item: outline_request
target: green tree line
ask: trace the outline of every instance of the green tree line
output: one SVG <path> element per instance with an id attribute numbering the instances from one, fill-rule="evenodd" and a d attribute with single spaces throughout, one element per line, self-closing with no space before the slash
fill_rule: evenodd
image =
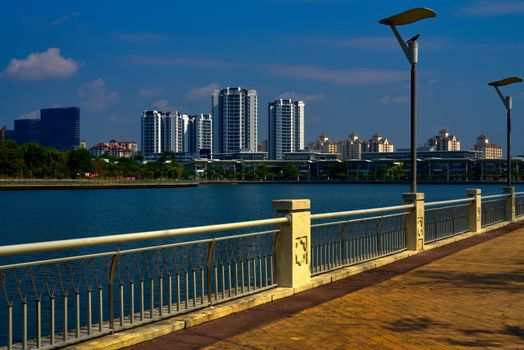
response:
<path id="1" fill-rule="evenodd" d="M 175 161 L 175 153 L 166 151 L 156 162 L 150 162 L 143 164 L 141 155 L 136 155 L 132 158 L 93 157 L 87 149 L 76 149 L 66 152 L 62 152 L 52 148 L 48 148 L 36 143 L 18 145 L 13 141 L 0 142 L 0 178 L 27 178 L 50 179 L 82 178 L 87 177 L 101 179 L 124 178 L 147 179 L 156 179 L 160 178 L 179 179 L 185 177 L 184 167 Z"/>

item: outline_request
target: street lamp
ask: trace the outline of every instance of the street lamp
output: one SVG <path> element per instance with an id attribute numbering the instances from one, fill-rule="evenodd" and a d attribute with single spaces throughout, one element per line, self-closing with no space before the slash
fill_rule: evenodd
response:
<path id="1" fill-rule="evenodd" d="M 504 105 L 507 111 L 507 172 L 507 186 L 510 187 L 511 185 L 511 120 L 512 100 L 511 96 L 504 96 L 501 91 L 499 87 L 522 82 L 523 80 L 518 77 L 509 77 L 504 79 L 488 83 L 489 86 L 493 86 L 496 90 Z"/>
<path id="2" fill-rule="evenodd" d="M 416 154 L 416 65 L 418 62 L 418 43 L 419 33 L 406 42 L 403 39 L 395 26 L 409 24 L 428 18 L 435 17 L 436 13 L 432 10 L 427 8 L 415 8 L 381 20 L 379 22 L 380 24 L 389 25 L 408 60 L 411 65 L 411 181 L 411 193 L 416 193 L 416 175 L 417 171 Z"/>

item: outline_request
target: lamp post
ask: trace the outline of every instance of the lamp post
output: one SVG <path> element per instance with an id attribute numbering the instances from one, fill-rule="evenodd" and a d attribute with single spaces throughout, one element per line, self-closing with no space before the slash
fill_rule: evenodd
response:
<path id="1" fill-rule="evenodd" d="M 507 111 L 507 186 L 511 188 L 511 118 L 512 104 L 512 100 L 511 96 L 504 96 L 500 90 L 500 87 L 516 83 L 519 83 L 523 81 L 520 77 L 509 77 L 504 79 L 488 83 L 489 86 L 493 86 L 501 99 Z"/>
<path id="2" fill-rule="evenodd" d="M 416 146 L 416 66 L 418 62 L 418 43 L 419 33 L 406 42 L 403 39 L 395 26 L 409 24 L 428 18 L 435 17 L 436 13 L 432 10 L 427 8 L 415 8 L 381 20 L 379 22 L 380 24 L 389 25 L 408 60 L 411 65 L 411 193 L 416 193 L 416 175 L 417 171 Z"/>

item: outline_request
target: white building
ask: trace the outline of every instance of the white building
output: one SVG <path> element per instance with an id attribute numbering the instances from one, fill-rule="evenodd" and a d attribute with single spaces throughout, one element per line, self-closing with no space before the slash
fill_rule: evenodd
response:
<path id="1" fill-rule="evenodd" d="M 163 149 L 162 138 L 162 112 L 155 110 L 151 111 L 143 111 L 141 119 L 141 144 L 142 152 L 145 158 L 153 158 L 161 153 Z"/>
<path id="2" fill-rule="evenodd" d="M 189 116 L 188 141 L 188 145 L 187 152 L 198 154 L 202 154 L 202 153 L 211 155 L 213 151 L 213 117 L 209 114 L 202 114 L 198 115 Z"/>
<path id="3" fill-rule="evenodd" d="M 214 122 L 213 133 L 213 151 L 216 153 L 236 153 L 243 151 L 256 152 L 258 140 L 258 99 L 256 90 L 247 90 L 239 87 L 233 88 L 229 88 L 213 91 L 212 98 L 212 114 Z"/>
<path id="4" fill-rule="evenodd" d="M 269 103 L 268 111 L 269 129 L 268 147 L 269 159 L 275 159 L 279 160 L 284 158 L 284 153 L 296 152 L 304 150 L 304 109 L 305 105 L 303 101 L 293 101 L 290 99 L 280 99 L 273 102 Z"/>
<path id="5" fill-rule="evenodd" d="M 343 160 L 360 159 L 362 158 L 362 142 L 359 138 L 355 133 L 351 133 L 348 138 L 348 139 L 341 142 L 340 143 L 338 148 L 341 149 L 342 157 Z"/>
<path id="6" fill-rule="evenodd" d="M 437 151 L 460 151 L 461 147 L 461 144 L 459 140 L 456 136 L 451 134 L 447 130 L 444 129 L 440 130 L 438 135 L 431 137 L 427 142 L 427 146 Z"/>
<path id="7" fill-rule="evenodd" d="M 176 153 L 183 152 L 188 149 L 187 133 L 189 118 L 187 114 L 182 114 L 177 111 L 172 112 L 167 112 L 162 114 L 162 151 L 172 151 Z"/>

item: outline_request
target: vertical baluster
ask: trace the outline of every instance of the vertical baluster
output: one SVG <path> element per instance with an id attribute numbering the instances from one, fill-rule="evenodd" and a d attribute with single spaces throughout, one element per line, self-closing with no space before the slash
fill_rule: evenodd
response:
<path id="1" fill-rule="evenodd" d="M 193 304 L 192 302 L 193 307 L 196 307 L 197 289 L 196 288 L 197 285 L 196 280 L 196 272 L 194 268 L 192 271 L 192 284 L 193 300 Z"/>
<path id="2" fill-rule="evenodd" d="M 272 255 L 270 255 L 270 279 L 271 285 L 275 284 L 274 279 L 274 256 Z"/>
<path id="3" fill-rule="evenodd" d="M 176 274 L 176 292 L 177 296 L 176 301 L 176 311 L 180 311 L 181 300 L 181 296 L 180 294 L 181 290 L 180 285 L 180 274 L 178 271 Z"/>
<path id="4" fill-rule="evenodd" d="M 171 314 L 172 312 L 172 276 L 170 272 L 168 275 L 168 313 Z"/>
<path id="5" fill-rule="evenodd" d="M 39 296 L 36 300 L 36 344 L 37 348 L 41 347 L 41 301 Z"/>
<path id="6" fill-rule="evenodd" d="M 131 280 L 129 283 L 130 301 L 129 303 L 130 307 L 130 323 L 132 324 L 134 323 L 135 315 L 135 302 L 134 285 L 134 281 Z"/>
<path id="7" fill-rule="evenodd" d="M 159 315 L 162 316 L 163 314 L 163 278 L 161 275 L 159 278 L 158 284 L 159 282 Z"/>
<path id="8" fill-rule="evenodd" d="M 256 263 L 256 259 L 254 258 L 252 258 L 253 272 L 253 290 L 256 290 L 257 288 L 257 284 Z"/>
<path id="9" fill-rule="evenodd" d="M 203 305 L 205 300 L 205 273 L 203 268 L 200 268 L 200 279 L 201 279 L 200 283 L 200 287 L 201 293 L 200 292 L 201 300 L 201 305 Z"/>
<path id="10" fill-rule="evenodd" d="M 53 344 L 55 343 L 55 298 L 56 297 L 52 296 L 50 298 L 50 306 L 49 304 L 50 310 L 50 343 Z"/>
<path id="11" fill-rule="evenodd" d="M 68 337 L 68 298 L 67 294 L 64 294 L 63 297 L 63 341 L 67 341 Z"/>
<path id="12" fill-rule="evenodd" d="M 81 328 L 80 321 L 80 294 L 79 292 L 75 292 L 75 337 L 78 338 L 80 337 L 80 326 Z"/>
<path id="13" fill-rule="evenodd" d="M 238 295 L 239 286 L 238 271 L 238 263 L 235 259 L 234 267 L 235 265 L 235 295 Z"/>
<path id="14" fill-rule="evenodd" d="M 232 281 L 232 277 L 231 264 L 232 263 L 228 262 L 228 293 L 228 297 L 231 297 Z"/>
<path id="15" fill-rule="evenodd" d="M 221 283 L 222 281 L 221 295 L 222 299 L 225 299 L 225 268 L 222 262 L 221 265 Z"/>
<path id="16" fill-rule="evenodd" d="M 214 294 L 215 292 L 214 298 L 216 302 L 218 299 L 218 292 L 219 294 L 218 285 L 218 272 L 217 265 L 214 265 L 214 285 Z"/>
<path id="17" fill-rule="evenodd" d="M 155 295 L 154 288 L 154 281 L 153 277 L 150 277 L 150 307 L 149 318 L 151 318 L 152 319 L 154 315 L 154 293 Z"/>
<path id="18" fill-rule="evenodd" d="M 249 293 L 251 289 L 251 266 L 250 259 L 248 258 L 246 258 L 247 266 L 247 292 Z"/>
<path id="19" fill-rule="evenodd" d="M 123 282 L 120 282 L 119 285 L 119 297 L 120 319 L 119 323 L 122 328 L 124 324 L 124 317 L 125 312 L 124 307 L 124 286 Z"/>
<path id="20" fill-rule="evenodd" d="M 189 276 L 188 271 L 185 271 L 184 274 L 185 278 L 184 283 L 185 281 L 185 307 L 186 311 L 188 309 L 189 301 Z"/>
<path id="21" fill-rule="evenodd" d="M 102 332 L 103 328 L 103 291 L 102 287 L 99 287 L 98 290 L 98 299 L 99 303 L 98 307 L 99 315 L 99 332 Z"/>
<path id="22" fill-rule="evenodd" d="M 142 277 L 140 280 L 140 321 L 144 321 L 145 317 L 145 300 L 144 281 Z"/>
<path id="23" fill-rule="evenodd" d="M 28 339 L 27 330 L 27 303 L 25 299 L 25 297 L 22 301 L 22 349 L 25 350 L 27 349 L 27 337 Z"/>
<path id="24" fill-rule="evenodd" d="M 241 271 L 241 292 L 243 295 L 244 291 L 245 280 L 244 275 L 244 259 L 242 259 L 241 262 L 241 267 L 240 265 Z"/>
<path id="25" fill-rule="evenodd" d="M 10 350 L 12 349 L 13 341 L 13 310 L 12 303 L 8 301 L 7 310 L 7 349 Z"/>
<path id="26" fill-rule="evenodd" d="M 90 286 L 87 290 L 86 300 L 87 304 L 87 334 L 90 335 L 92 334 L 92 291 Z"/>
<path id="27" fill-rule="evenodd" d="M 268 272 L 267 259 L 267 255 L 264 255 L 263 259 L 264 263 L 264 287 L 267 287 L 268 285 Z"/>
<path id="28" fill-rule="evenodd" d="M 259 287 L 263 287 L 264 283 L 263 281 L 262 266 L 262 258 L 259 254 L 258 259 L 258 265 L 259 275 L 258 273 L 259 279 Z"/>

